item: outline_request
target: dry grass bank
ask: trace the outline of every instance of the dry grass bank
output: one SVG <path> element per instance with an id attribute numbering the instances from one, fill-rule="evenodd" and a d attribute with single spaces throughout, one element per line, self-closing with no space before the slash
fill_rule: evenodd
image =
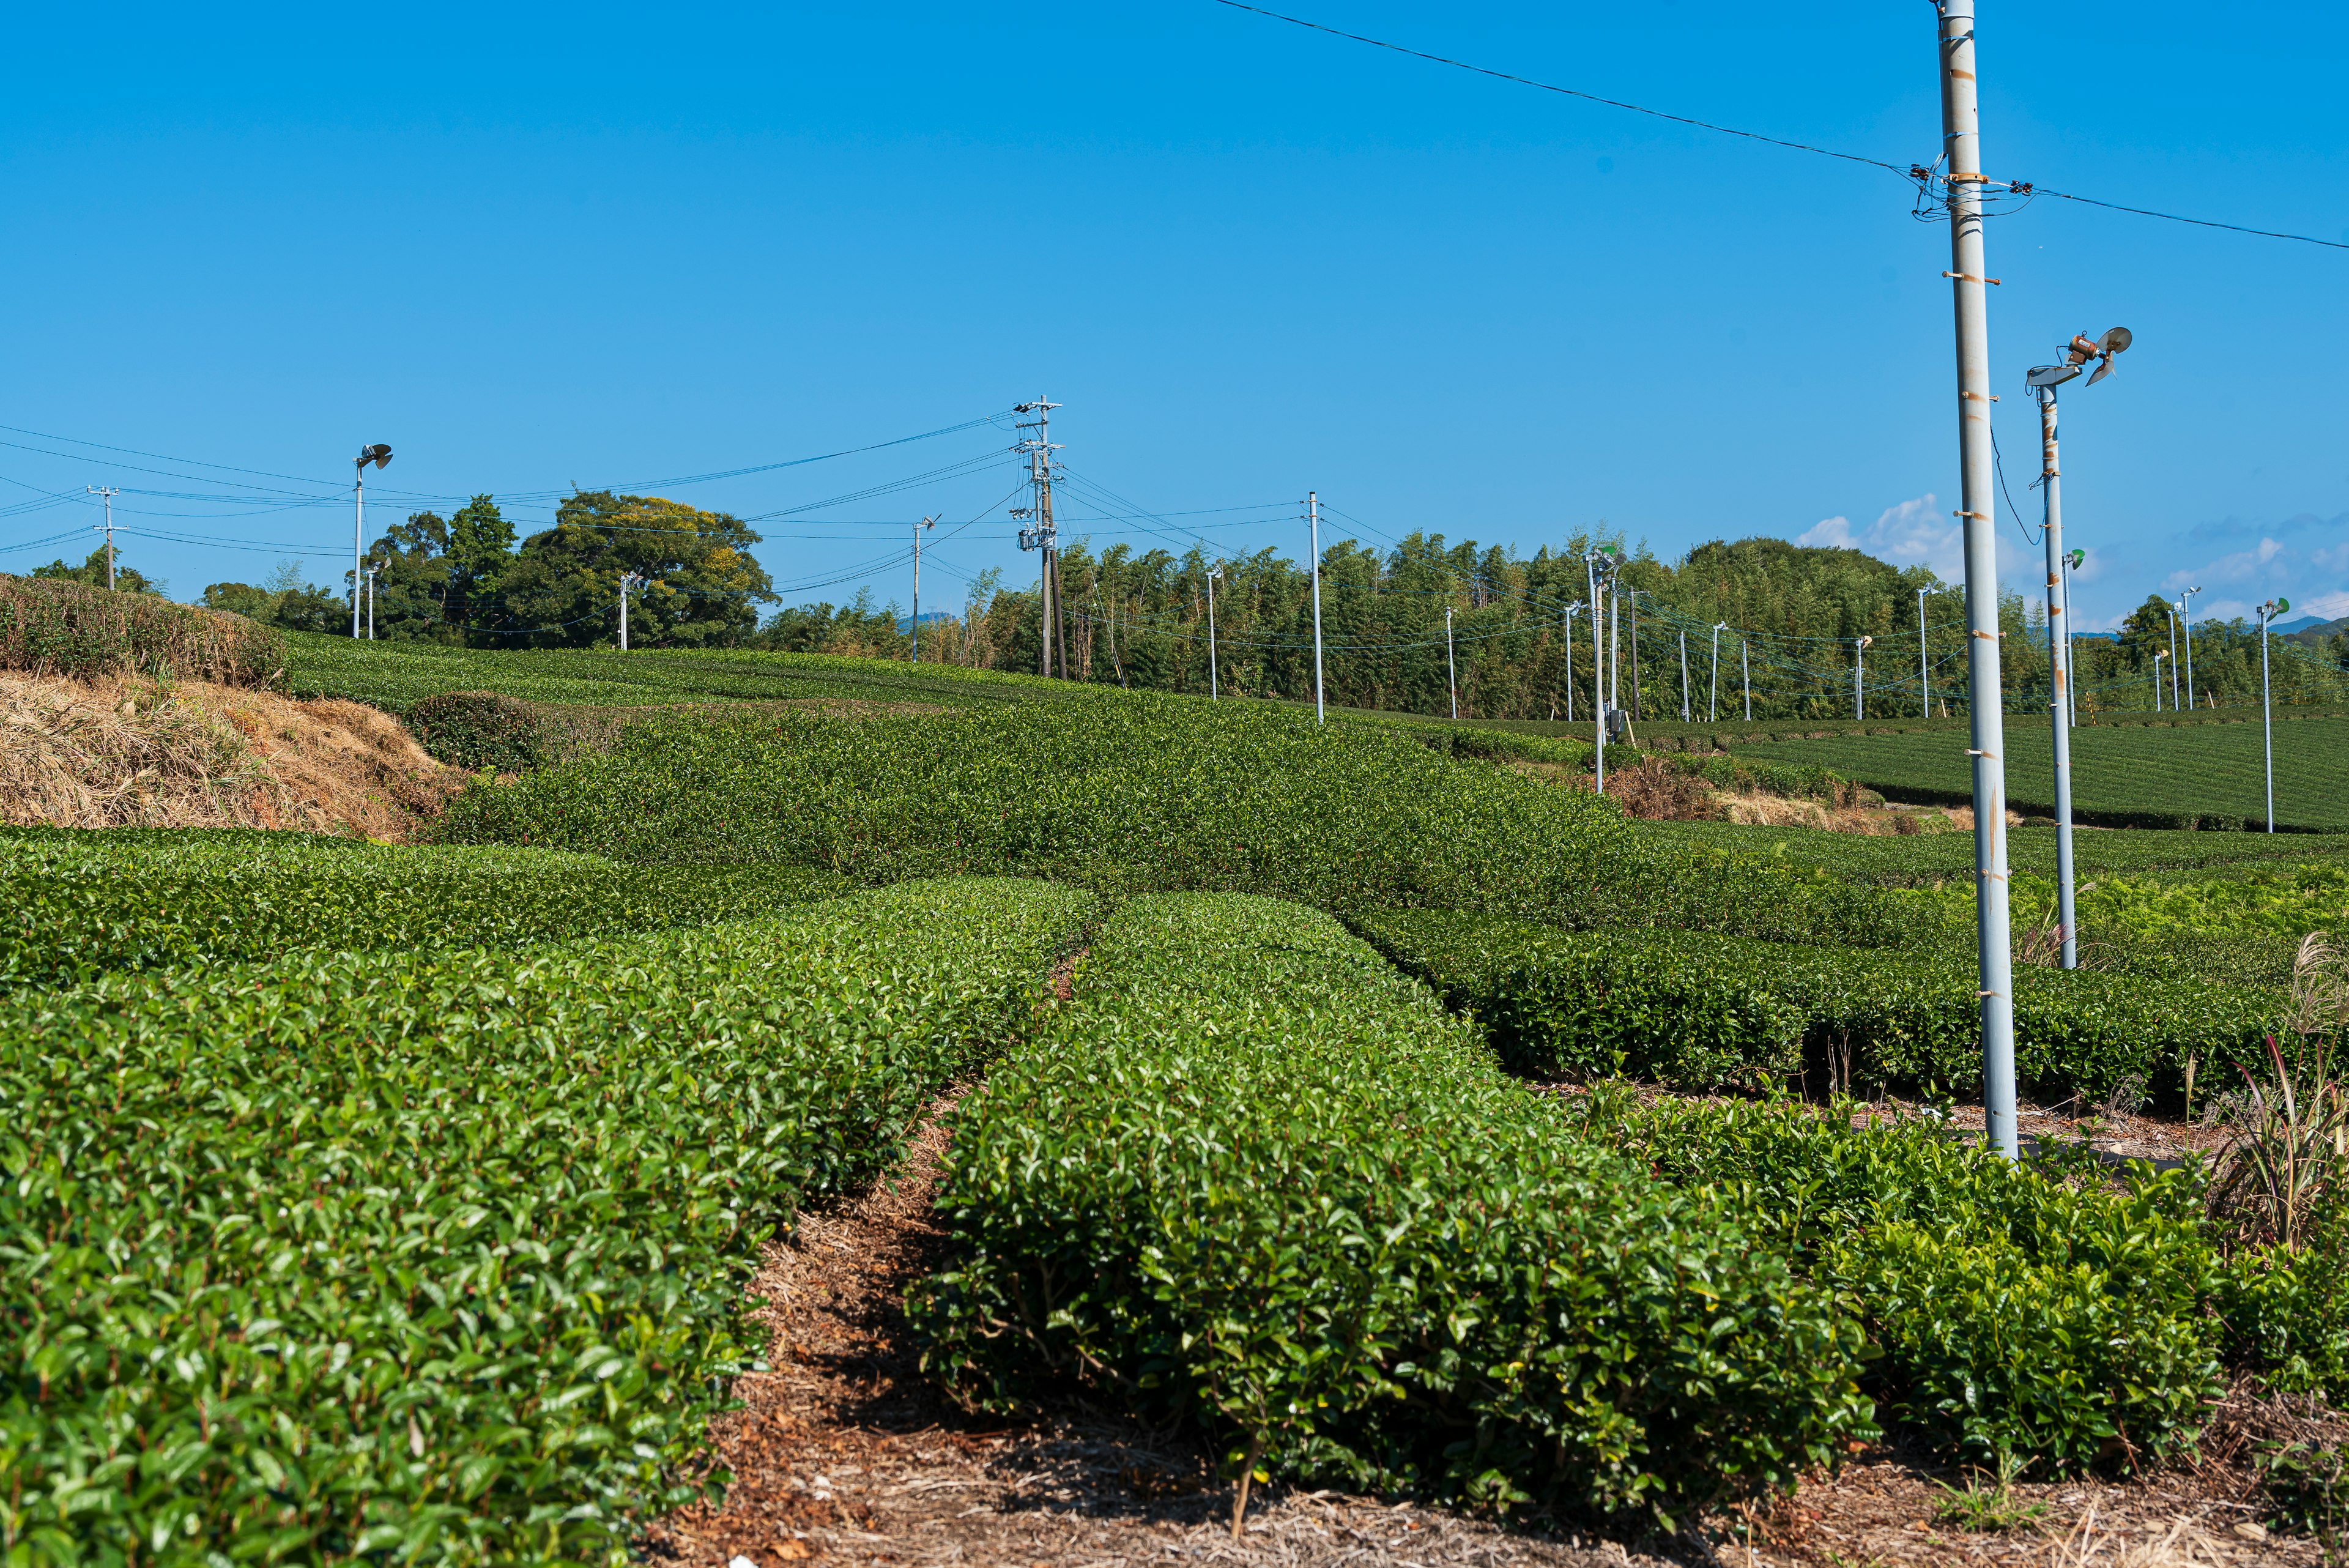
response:
<path id="1" fill-rule="evenodd" d="M 395 719 L 363 704 L 332 700 L 297 701 L 270 691 L 193 681 L 172 683 L 135 677 L 79 680 L 0 671 L 0 820 L 18 826 L 248 827 L 357 833 L 381 839 L 405 839 L 461 785 L 466 775 L 432 761 Z"/>

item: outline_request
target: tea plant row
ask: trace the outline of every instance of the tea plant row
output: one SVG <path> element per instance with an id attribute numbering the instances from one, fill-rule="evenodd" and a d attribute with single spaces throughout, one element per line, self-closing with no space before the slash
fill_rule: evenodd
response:
<path id="1" fill-rule="evenodd" d="M 1516 1070 L 1545 1077 L 1598 1078 L 1623 1075 L 1687 1088 L 1930 1089 L 1970 1096 L 1980 1082 L 1977 975 L 1964 956 L 1756 941 L 1717 933 L 1666 930 L 1575 933 L 1506 917 L 1423 909 L 1355 918 L 1358 929 L 1394 961 L 1488 1023 L 1496 1048 Z M 2019 966 L 2014 970 L 2016 1064 L 2020 1086 L 2045 1102 L 2101 1100 L 2127 1080 L 2178 1106 L 2190 1058 L 2205 1092 L 2240 1084 L 2240 1070 L 2265 1067 L 2264 1036 L 2282 1023 L 2284 999 L 2273 990 Z"/>
<path id="2" fill-rule="evenodd" d="M 1500 1071 L 1474 1032 L 1323 914 L 1276 900 L 1201 893 L 1135 898 L 1099 932 L 1050 1032 L 1000 1061 L 959 1116 L 937 1208 L 955 1255 L 913 1298 L 934 1371 L 981 1403 L 1006 1407 L 1057 1380 L 1076 1380 L 1154 1419 L 1195 1419 L 1228 1444 L 1233 1465 L 1504 1504 L 1533 1501 L 1586 1513 L 1667 1515 L 1778 1486 L 1875 1430 L 1858 1387 L 1860 1337 L 1826 1291 L 1808 1286 L 1713 1193 L 1673 1192 L 1583 1137 Z"/>
<path id="3" fill-rule="evenodd" d="M 938 874 L 1030 875 L 1130 890 L 1215 889 L 1283 896 L 1336 909 L 1419 906 L 1493 908 L 1579 925 L 1664 923 L 1774 937 L 1903 945 L 1942 937 L 1885 891 L 1750 857 L 1646 847 L 1609 801 L 1441 754 L 1399 726 L 1316 726 L 1309 713 L 1155 699 L 1008 708 L 941 718 L 833 719 L 802 713 L 653 722 L 632 729 L 612 753 L 471 790 L 452 805 L 437 831 L 450 843 L 545 845 L 635 862 L 752 860 L 823 866 L 866 883 Z"/>
<path id="4" fill-rule="evenodd" d="M 541 849 L 505 847 L 405 847 L 297 834 L 221 831 L 0 829 L 0 992 L 25 986 L 57 986 L 110 971 L 191 962 L 261 960 L 306 947 L 347 950 L 499 947 L 760 914 L 846 890 L 840 877 L 817 868 L 781 867 L 619 866 L 596 857 Z"/>
<path id="5" fill-rule="evenodd" d="M 1081 895 L 1030 883 L 914 884 L 774 918 L 516 951 L 296 955 L 274 964 L 186 967 L 0 1002 L 0 1141 L 11 1179 L 0 1191 L 0 1284 L 10 1377 L 0 1428 L 8 1481 L 0 1515 L 12 1562 L 29 1563 L 392 1559 L 620 1563 L 636 1519 L 685 1500 L 703 1428 L 759 1348 L 741 1291 L 761 1247 L 802 1201 L 889 1164 L 917 1110 L 945 1082 L 1025 1028 L 1052 955 L 1087 909 Z"/>

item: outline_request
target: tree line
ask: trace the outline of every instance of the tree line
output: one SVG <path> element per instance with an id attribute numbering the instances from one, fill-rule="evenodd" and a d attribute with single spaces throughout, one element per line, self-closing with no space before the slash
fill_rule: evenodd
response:
<path id="1" fill-rule="evenodd" d="M 1759 538 L 1706 543 L 1671 561 L 1602 529 L 1527 555 L 1416 531 L 1383 548 L 1340 539 L 1320 558 L 1323 678 L 1329 701 L 1346 707 L 1493 719 L 1588 719 L 1594 694 L 1588 552 L 1603 545 L 1617 551 L 1624 607 L 1615 631 L 1615 698 L 1639 720 L 1740 716 L 1793 720 L 1962 711 L 1966 682 L 1963 595 L 1923 566 L 1898 567 L 1857 551 Z M 850 603 L 782 606 L 751 551 L 760 536 L 736 517 L 659 498 L 581 491 L 559 503 L 554 525 L 520 539 L 492 495 L 480 495 L 448 517 L 419 511 L 383 532 L 367 554 L 377 562 L 376 636 L 490 648 L 612 646 L 622 573 L 645 580 L 628 599 L 631 646 L 759 649 L 914 658 L 977 668 L 1039 670 L 1043 625 L 1038 591 L 988 569 L 967 582 L 958 606 L 912 627 L 898 607 L 863 590 Z M 1116 544 L 1100 551 L 1080 537 L 1062 549 L 1062 649 L 1054 662 L 1070 679 L 1153 691 L 1310 701 L 1314 688 L 1311 571 L 1269 548 L 1230 557 Z M 2085 711 L 2149 710 L 2172 642 L 2169 607 L 2150 596 L 2115 633 L 2075 639 L 2075 681 Z M 202 602 L 297 630 L 347 632 L 348 594 L 305 583 L 290 563 L 263 585 L 212 584 Z M 2196 699 L 2201 706 L 2257 702 L 2261 684 L 2257 628 L 2236 619 L 2191 628 Z M 2044 606 L 2010 592 L 1999 603 L 2004 699 L 2012 710 L 2044 708 L 2051 685 Z M 2349 701 L 2349 635 L 2274 638 L 2270 652 L 2279 701 Z M 104 582 L 103 551 L 82 566 L 39 569 Z"/>

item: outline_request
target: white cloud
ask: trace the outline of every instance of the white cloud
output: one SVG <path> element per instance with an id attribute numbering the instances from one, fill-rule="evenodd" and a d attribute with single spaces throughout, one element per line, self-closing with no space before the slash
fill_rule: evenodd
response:
<path id="1" fill-rule="evenodd" d="M 2193 567 L 2171 573 L 2162 582 L 2168 595 L 2174 597 L 2180 589 L 2199 586 L 2212 589 L 2209 596 L 2196 598 L 2191 610 L 2196 619 L 2254 619 L 2257 603 L 2279 592 L 2293 600 L 2292 618 L 2304 612 L 2333 618 L 2349 612 L 2349 591 L 2334 586 L 2349 567 L 2349 545 L 2317 549 L 2305 555 L 2271 536 L 2262 536 L 2255 546 L 2213 558 Z"/>
<path id="2" fill-rule="evenodd" d="M 1899 566 L 1924 565 L 1946 582 L 1961 582 L 1964 575 L 1964 534 L 1961 521 L 1938 508 L 1936 495 L 1930 493 L 1889 506 L 1868 526 L 1856 530 L 1847 516 L 1826 517 L 1797 537 L 1796 543 L 1805 546 L 1854 548 Z M 1998 556 L 2002 574 L 2017 566 L 2017 554 L 2007 535 L 1999 535 Z"/>

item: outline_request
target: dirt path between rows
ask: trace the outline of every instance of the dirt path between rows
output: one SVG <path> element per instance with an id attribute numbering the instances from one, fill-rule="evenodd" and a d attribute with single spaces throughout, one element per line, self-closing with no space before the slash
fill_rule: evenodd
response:
<path id="1" fill-rule="evenodd" d="M 1350 1562 L 1540 1568 L 1713 1563 L 1732 1568 L 1890 1568 L 1892 1564 L 1964 1563 L 2164 1568 L 2227 1564 L 2319 1564 L 2326 1560 L 2313 1541 L 2265 1537 L 2243 1472 L 2223 1464 L 2121 1484 L 2089 1481 L 2015 1487 L 2014 1501 L 2044 1511 L 2008 1531 L 1961 1532 L 1934 1518 L 1945 1494 L 1930 1457 L 1874 1451 L 1751 1521 L 1752 1539 L 1655 1557 L 1614 1542 L 1584 1542 L 1519 1532 L 1446 1511 L 1278 1486 L 1257 1490 L 1240 1540 L 1229 1535 L 1232 1493 L 1196 1448 L 1107 1415 L 1071 1409 L 1030 1425 L 960 1413 L 925 1381 L 901 1304 L 906 1286 L 934 1265 L 944 1241 L 929 1205 L 946 1141 L 942 1101 L 926 1120 L 902 1171 L 864 1196 L 802 1217 L 790 1243 L 777 1244 L 750 1289 L 771 1336 L 768 1372 L 743 1378 L 736 1392 L 745 1406 L 712 1430 L 714 1458 L 734 1476 L 722 1509 L 695 1508 L 665 1518 L 648 1532 L 641 1554 L 653 1563 L 725 1568 L 741 1559 L 759 1568 L 799 1562 L 1013 1568 L 1206 1563 L 1314 1568 Z M 2259 1424 L 2239 1408 L 2215 1426 L 2209 1449 Z"/>
<path id="2" fill-rule="evenodd" d="M 847 1563 L 965 1564 L 983 1568 L 1190 1562 L 1311 1566 L 1359 1560 L 1536 1568 L 1663 1567 L 1664 1559 L 1522 1536 L 1443 1511 L 1275 1486 L 1256 1490 L 1240 1541 L 1230 1538 L 1231 1490 L 1196 1449 L 1133 1424 L 1077 1410 L 1020 1426 L 958 1412 L 923 1379 L 901 1306 L 905 1287 L 928 1268 L 945 1237 L 930 1220 L 929 1199 L 947 1137 L 934 1111 L 895 1180 L 828 1211 L 803 1215 L 791 1243 L 776 1246 L 751 1289 L 772 1336 L 768 1372 L 744 1378 L 736 1390 L 745 1407 L 713 1430 L 712 1449 L 734 1478 L 721 1510 L 697 1508 L 667 1517 L 647 1537 L 650 1562 L 721 1568 L 740 1556 L 760 1568 L 822 1557 Z"/>

